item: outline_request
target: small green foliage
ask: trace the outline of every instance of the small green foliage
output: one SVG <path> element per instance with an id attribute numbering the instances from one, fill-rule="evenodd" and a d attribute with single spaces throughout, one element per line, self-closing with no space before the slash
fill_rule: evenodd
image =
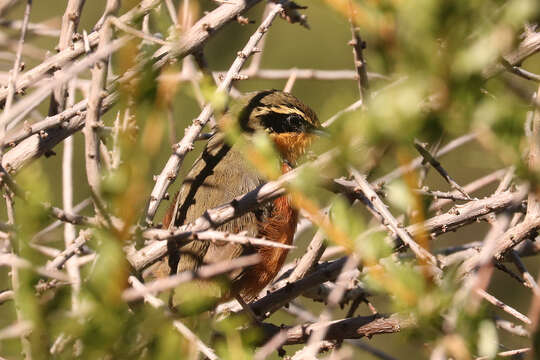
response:
<path id="1" fill-rule="evenodd" d="M 352 208 L 351 208 L 349 203 L 343 196 L 336 196 L 332 202 L 330 210 L 330 218 L 333 224 L 343 232 L 351 239 L 356 239 L 365 228 L 360 215 Z"/>
<path id="2" fill-rule="evenodd" d="M 387 192 L 387 196 L 390 203 L 402 212 L 406 212 L 410 210 L 413 203 L 413 193 L 412 195 L 410 189 L 402 180 L 398 180 L 391 183 L 386 186 Z"/>
<path id="3" fill-rule="evenodd" d="M 489 359 L 494 359 L 497 353 L 499 345 L 498 340 L 497 330 L 493 322 L 489 320 L 482 320 L 479 326 L 478 333 L 478 354 L 485 357 Z"/>

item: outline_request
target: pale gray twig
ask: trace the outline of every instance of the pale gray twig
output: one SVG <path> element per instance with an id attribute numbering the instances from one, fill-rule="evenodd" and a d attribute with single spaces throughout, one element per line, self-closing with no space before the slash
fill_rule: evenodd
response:
<path id="1" fill-rule="evenodd" d="M 94 208 L 97 214 L 105 217 L 105 205 L 101 195 L 100 184 L 101 184 L 100 165 L 100 138 L 98 130 L 102 124 L 100 120 L 101 111 L 102 95 L 106 88 L 107 70 L 109 62 L 107 57 L 103 57 L 97 61 L 91 69 L 92 77 L 86 120 L 83 132 L 85 140 L 85 158 L 86 172 L 88 183 L 94 203 Z M 113 36 L 113 30 L 109 22 L 109 17 L 112 17 L 120 5 L 119 0 L 107 0 L 106 6 L 106 10 L 101 19 L 104 23 L 99 30 L 99 42 L 97 50 L 98 52 L 108 48 Z"/>
<path id="2" fill-rule="evenodd" d="M 519 320 L 529 325 L 532 323 L 530 319 L 515 309 L 507 305 L 482 289 L 477 289 L 475 292 L 487 301 L 497 307 Z"/>
<path id="3" fill-rule="evenodd" d="M 391 230 L 394 235 L 399 237 L 411 250 L 416 255 L 418 259 L 432 265 L 437 265 L 437 259 L 427 250 L 414 241 L 408 231 L 401 226 L 388 209 L 363 175 L 354 169 L 349 169 L 359 187 L 359 188 L 363 193 L 366 199 L 376 211 L 383 217 L 384 221 L 383 225 L 387 226 Z"/>
<path id="4" fill-rule="evenodd" d="M 197 279 L 208 279 L 221 274 L 227 273 L 236 269 L 243 268 L 256 264 L 260 261 L 260 257 L 257 253 L 252 255 L 242 256 L 237 258 L 208 265 L 204 265 L 193 271 L 185 271 L 168 277 L 155 280 L 146 284 L 144 291 L 138 290 L 134 288 L 129 288 L 124 291 L 122 295 L 122 299 L 128 302 L 136 300 L 142 297 L 147 293 L 157 293 L 174 288 L 183 283 Z"/>
<path id="5" fill-rule="evenodd" d="M 295 178 L 299 172 L 303 171 L 303 167 L 313 166 L 322 168 L 328 164 L 335 156 L 335 151 L 330 151 L 319 156 L 315 161 L 301 166 L 281 176 L 278 180 L 269 182 L 260 186 L 244 195 L 236 198 L 232 201 L 213 209 L 207 209 L 205 213 L 190 224 L 185 225 L 177 230 L 196 232 L 214 228 L 239 216 L 255 208 L 284 194 L 286 185 Z M 140 271 L 166 255 L 167 251 L 167 242 L 154 242 L 138 251 L 132 251 L 128 253 L 128 260 L 134 268 Z"/>
<path id="6" fill-rule="evenodd" d="M 10 72 L 10 78 L 8 82 L 6 104 L 5 102 L 4 110 L 0 119 L 0 155 L 5 145 L 5 134 L 9 120 L 9 116 L 15 93 L 15 84 L 17 80 L 19 72 L 21 69 L 21 64 L 22 52 L 29 22 L 30 12 L 32 4 L 32 0 L 28 0 L 24 12 L 23 23 L 21 28 L 21 32 L 14 63 L 13 68 Z"/>
<path id="7" fill-rule="evenodd" d="M 448 182 L 452 188 L 460 192 L 461 194 L 469 199 L 471 199 L 467 192 L 465 191 L 463 187 L 458 184 L 447 172 L 442 166 L 438 160 L 433 156 L 427 148 L 425 144 L 422 143 L 417 140 L 416 139 L 414 143 L 415 147 L 427 163 L 428 162 L 444 179 L 444 180 Z"/>
<path id="8" fill-rule="evenodd" d="M 213 113 L 213 109 L 211 105 L 207 104 L 202 111 L 198 118 L 194 120 L 192 125 L 185 130 L 184 138 L 179 142 L 173 146 L 174 150 L 163 169 L 156 179 L 155 185 L 151 193 L 145 217 L 146 222 L 151 224 L 159 205 L 168 188 L 175 179 L 183 162 L 184 157 L 193 147 L 193 143 L 208 121 Z M 224 79 L 219 85 L 216 91 L 217 94 L 228 93 L 232 85 L 232 82 L 248 58 L 253 52 L 253 50 L 275 18 L 283 9 L 281 5 L 276 4 L 266 19 L 261 23 L 256 32 L 252 35 L 243 49 L 238 54 Z"/>
<path id="9" fill-rule="evenodd" d="M 421 155 L 410 162 L 409 164 L 403 165 L 392 171 L 388 174 L 384 176 L 379 178 L 372 182 L 377 188 L 392 181 L 398 178 L 404 174 L 415 170 L 422 166 L 423 158 Z M 476 133 L 470 133 L 472 134 L 467 134 L 453 140 L 447 144 L 434 154 L 437 157 L 443 156 L 453 150 L 464 145 L 477 138 L 478 134 Z"/>
<path id="10" fill-rule="evenodd" d="M 206 241 L 222 241 L 255 246 L 274 247 L 288 249 L 294 249 L 295 246 L 279 243 L 262 238 L 258 238 L 247 236 L 241 233 L 238 234 L 211 230 L 196 232 L 181 230 L 171 230 L 151 229 L 144 232 L 143 235 L 145 238 L 157 241 L 164 241 L 168 240 L 183 241 L 201 240 Z"/>

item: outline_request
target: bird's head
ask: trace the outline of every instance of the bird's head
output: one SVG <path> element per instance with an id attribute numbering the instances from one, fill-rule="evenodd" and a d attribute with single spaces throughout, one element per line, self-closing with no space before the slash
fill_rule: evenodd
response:
<path id="1" fill-rule="evenodd" d="M 299 157 L 303 154 L 316 135 L 324 132 L 314 111 L 290 93 L 274 90 L 256 92 L 246 97 L 247 103 L 242 107 L 238 117 L 240 125 L 243 131 L 250 133 L 260 130 L 267 132 L 275 144 L 282 157 L 293 165 Z"/>

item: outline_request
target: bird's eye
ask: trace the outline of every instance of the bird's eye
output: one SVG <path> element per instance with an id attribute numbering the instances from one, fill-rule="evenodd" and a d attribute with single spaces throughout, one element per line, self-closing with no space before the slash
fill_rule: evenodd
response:
<path id="1" fill-rule="evenodd" d="M 289 129 L 289 131 L 294 132 L 301 132 L 305 126 L 305 121 L 303 117 L 298 114 L 292 114 L 287 117 L 287 122 Z"/>

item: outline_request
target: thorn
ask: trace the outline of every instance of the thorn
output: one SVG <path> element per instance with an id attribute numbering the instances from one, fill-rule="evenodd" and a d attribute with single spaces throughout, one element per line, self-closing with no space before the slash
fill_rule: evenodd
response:
<path id="1" fill-rule="evenodd" d="M 208 23 L 203 23 L 202 26 L 203 31 L 208 32 L 209 32 L 213 29 L 212 28 Z"/>

